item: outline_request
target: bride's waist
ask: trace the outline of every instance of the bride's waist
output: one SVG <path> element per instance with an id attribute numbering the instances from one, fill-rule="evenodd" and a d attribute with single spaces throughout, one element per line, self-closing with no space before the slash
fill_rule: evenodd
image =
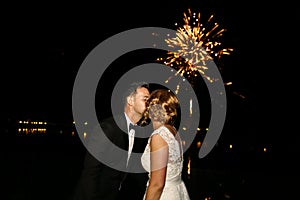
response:
<path id="1" fill-rule="evenodd" d="M 179 176 L 173 177 L 166 180 L 165 187 L 179 185 L 182 181 L 180 174 Z"/>

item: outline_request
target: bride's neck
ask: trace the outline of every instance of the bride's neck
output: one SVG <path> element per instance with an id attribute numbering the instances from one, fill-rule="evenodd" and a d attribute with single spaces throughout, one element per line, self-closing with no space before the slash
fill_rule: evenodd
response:
<path id="1" fill-rule="evenodd" d="M 154 131 L 155 130 L 163 125 L 164 125 L 164 124 L 158 121 L 152 121 L 153 127 Z"/>

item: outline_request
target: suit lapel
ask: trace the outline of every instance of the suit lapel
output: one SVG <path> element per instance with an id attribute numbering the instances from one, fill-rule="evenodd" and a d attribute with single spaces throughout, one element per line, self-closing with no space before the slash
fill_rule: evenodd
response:
<path id="1" fill-rule="evenodd" d="M 127 152 L 129 143 L 127 129 L 127 124 L 126 119 L 124 114 L 120 114 L 118 119 L 118 122 L 117 122 L 119 126 L 121 131 L 120 132 L 120 140 L 123 140 L 120 142 L 124 144 L 122 146 Z"/>

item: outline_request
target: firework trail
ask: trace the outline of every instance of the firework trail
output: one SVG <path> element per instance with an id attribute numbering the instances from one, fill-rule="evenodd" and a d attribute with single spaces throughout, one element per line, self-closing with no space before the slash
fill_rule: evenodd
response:
<path id="1" fill-rule="evenodd" d="M 200 23 L 200 13 L 192 13 L 190 9 L 188 9 L 188 12 L 184 14 L 183 22 L 184 21 L 183 26 L 179 26 L 176 31 L 176 38 L 169 38 L 165 40 L 169 47 L 174 50 L 168 52 L 166 58 L 158 58 L 157 61 L 162 62 L 166 65 L 171 67 L 177 70 L 176 75 L 180 75 L 185 77 L 191 81 L 199 75 L 205 78 L 210 82 L 214 82 L 214 78 L 207 75 L 205 72 L 208 68 L 207 63 L 211 61 L 219 60 L 222 55 L 230 55 L 230 52 L 234 50 L 231 48 L 222 48 L 222 44 L 220 40 L 226 30 L 225 29 L 221 29 L 219 24 L 213 22 L 213 15 L 210 16 L 205 25 Z M 167 83 L 171 78 L 171 77 L 165 82 Z M 178 89 L 180 87 L 178 84 Z"/>

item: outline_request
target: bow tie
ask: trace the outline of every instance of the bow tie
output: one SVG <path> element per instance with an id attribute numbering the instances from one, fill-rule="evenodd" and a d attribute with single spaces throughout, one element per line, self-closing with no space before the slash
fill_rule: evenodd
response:
<path id="1" fill-rule="evenodd" d="M 133 130 L 137 127 L 131 123 L 129 125 L 129 133 L 131 129 L 132 130 L 133 128 Z"/>

